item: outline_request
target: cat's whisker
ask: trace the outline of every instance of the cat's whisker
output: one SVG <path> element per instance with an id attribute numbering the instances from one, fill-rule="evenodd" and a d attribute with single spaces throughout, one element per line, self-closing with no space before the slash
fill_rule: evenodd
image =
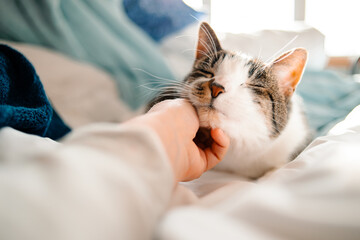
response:
<path id="1" fill-rule="evenodd" d="M 260 46 L 259 51 L 257 57 L 257 59 L 261 59 L 260 58 L 262 51 L 262 46 Z"/>
<path id="2" fill-rule="evenodd" d="M 267 69 L 267 65 L 265 64 L 260 67 L 257 67 L 257 68 L 253 74 L 252 75 L 251 80 L 253 80 L 257 77 L 256 76 L 264 75 L 262 74 L 266 73 Z"/>
<path id="3" fill-rule="evenodd" d="M 301 145 L 307 130 L 300 111 L 298 111 L 296 100 L 292 101 L 281 86 L 283 79 L 279 79 L 277 69 L 268 67 L 273 63 L 259 59 L 263 49 L 259 49 L 258 59 L 238 54 L 234 54 L 229 51 L 221 50 L 220 44 L 213 30 L 206 24 L 202 24 L 198 41 L 197 56 L 205 56 L 201 59 L 195 59 L 193 69 L 184 81 L 180 81 L 153 76 L 155 80 L 143 86 L 155 91 L 161 92 L 154 101 L 161 101 L 166 99 L 179 98 L 188 99 L 194 106 L 198 110 L 201 126 L 208 127 L 220 126 L 232 139 L 232 145 L 225 159 L 219 164 L 222 170 L 230 170 L 248 177 L 255 178 L 259 177 L 270 168 L 274 168 L 289 161 L 294 151 Z M 294 56 L 288 60 L 279 59 L 281 70 L 293 72 L 293 66 L 303 59 Z M 226 87 L 220 97 L 213 96 L 214 92 L 219 90 L 214 82 Z M 295 37 L 274 55 L 276 55 L 294 41 Z M 291 109 L 288 104 L 294 104 Z M 159 86 L 154 87 L 155 83 Z"/>
<path id="4" fill-rule="evenodd" d="M 146 86 L 147 85 L 141 85 L 149 91 L 143 95 L 142 96 L 142 97 L 147 98 L 153 94 L 151 93 L 156 93 L 161 92 L 157 95 L 163 96 L 172 97 L 176 91 L 178 93 L 184 91 L 191 91 L 191 88 L 185 84 L 186 85 L 180 86 L 164 86 L 155 88 Z M 170 94 L 165 92 L 169 92 L 170 90 Z M 164 94 L 165 93 L 167 94 Z"/>
<path id="5" fill-rule="evenodd" d="M 145 86 L 141 86 L 144 88 L 148 90 L 148 91 L 141 95 L 140 98 L 145 99 L 147 99 L 155 93 L 159 92 L 158 91 L 158 89 L 157 88 L 153 88 Z"/>
<path id="6" fill-rule="evenodd" d="M 211 56 L 208 55 L 207 52 L 200 50 L 196 50 L 196 52 L 198 52 L 210 59 L 211 59 Z M 209 68 L 210 64 L 209 63 L 205 62 Z"/>
<path id="7" fill-rule="evenodd" d="M 153 79 L 144 79 L 150 82 L 148 82 L 141 85 L 151 85 L 155 84 L 160 85 L 166 85 L 164 86 L 171 84 L 175 84 L 175 82 L 167 81 L 169 82 L 164 82 L 163 80 Z"/>
<path id="8" fill-rule="evenodd" d="M 190 13 L 188 14 L 198 22 L 200 23 L 203 22 L 192 14 Z"/>
<path id="9" fill-rule="evenodd" d="M 204 61 L 200 63 L 200 67 L 204 69 L 211 69 L 210 60 L 209 62 L 205 61 L 207 62 Z M 208 58 L 211 59 L 211 57 Z"/>
<path id="10" fill-rule="evenodd" d="M 206 51 L 212 55 L 213 52 L 212 49 L 205 40 L 201 39 L 199 39 L 199 42 L 202 44 Z"/>
<path id="11" fill-rule="evenodd" d="M 270 116 L 270 120 L 272 120 L 276 125 L 282 127 L 280 128 L 285 128 L 287 125 L 287 123 L 289 119 L 287 118 L 282 117 L 280 116 L 276 116 L 276 120 L 273 115 L 271 118 Z"/>
<path id="12" fill-rule="evenodd" d="M 142 84 L 145 85 L 149 85 L 156 84 L 161 86 L 161 85 L 165 86 L 172 85 L 182 86 L 187 85 L 186 83 L 174 80 L 170 80 L 167 82 L 161 81 L 163 80 L 153 79 L 146 79 L 150 81 L 147 83 Z"/>
<path id="13" fill-rule="evenodd" d="M 140 71 L 154 78 L 155 79 L 149 79 L 148 78 L 149 82 L 138 86 L 139 87 L 143 87 L 152 92 L 156 92 L 167 89 L 170 86 L 178 86 L 179 89 L 187 88 L 188 90 L 189 88 L 186 83 L 173 79 L 169 79 L 156 76 L 144 70 L 136 68 L 133 69 L 139 71 Z M 155 87 L 151 87 L 155 84 L 157 85 L 155 89 Z M 150 95 L 150 94 L 151 93 L 147 94 Z"/>
<path id="14" fill-rule="evenodd" d="M 190 89 L 192 88 L 191 85 L 184 83 L 179 84 L 177 83 L 171 83 L 173 84 L 168 84 L 163 86 L 162 88 L 167 89 Z"/>
<path id="15" fill-rule="evenodd" d="M 190 51 L 193 52 L 199 51 L 198 50 L 193 48 L 191 49 L 186 49 L 181 52 L 182 54 Z"/>
<path id="16" fill-rule="evenodd" d="M 207 46 L 206 49 L 207 50 L 211 53 L 215 54 L 214 56 L 218 57 L 217 56 L 216 46 L 214 41 L 211 35 L 207 29 L 203 27 L 202 23 L 200 26 L 200 27 L 205 33 L 210 41 L 213 43 L 211 43 L 213 46 L 213 51 L 211 51 L 211 48 L 207 45 L 209 44 L 205 43 L 206 45 Z M 194 18 L 194 19 L 200 23 L 202 22 L 197 18 L 194 15 L 190 14 L 190 16 Z M 199 39 L 199 42 L 200 40 L 202 44 L 204 44 L 204 41 L 203 43 L 202 39 Z M 204 46 L 205 48 L 205 45 Z"/>
<path id="17" fill-rule="evenodd" d="M 163 98 L 167 97 L 171 98 L 174 97 L 174 93 L 170 94 L 162 94 L 158 95 L 158 97 Z"/>
<path id="18" fill-rule="evenodd" d="M 148 75 L 157 79 L 163 80 L 166 81 L 178 81 L 175 79 L 171 79 L 160 77 L 150 73 L 145 70 L 138 68 L 132 68 L 132 70 L 139 71 L 140 71 Z"/>
<path id="19" fill-rule="evenodd" d="M 283 102 L 275 101 L 269 101 L 271 100 L 267 101 L 272 104 L 279 105 L 284 105 L 284 103 Z"/>
<path id="20" fill-rule="evenodd" d="M 287 124 L 283 124 L 276 120 L 278 119 L 278 120 L 282 121 L 286 123 L 288 120 L 287 118 L 284 118 L 280 116 L 276 116 L 277 119 L 274 118 L 272 115 L 271 119 L 277 123 L 282 124 L 282 126 L 285 126 Z"/>
<path id="21" fill-rule="evenodd" d="M 271 64 L 270 63 L 270 59 L 271 60 L 280 53 L 291 44 L 300 36 L 298 35 L 295 36 L 287 43 L 280 49 L 276 52 L 270 57 L 265 61 L 263 62 L 267 65 Z"/>
<path id="22" fill-rule="evenodd" d="M 203 46 L 205 48 L 206 52 L 210 54 L 211 55 L 206 54 L 211 60 L 212 58 L 213 57 L 218 57 L 215 54 L 217 53 L 212 49 L 213 48 L 209 46 L 207 42 L 201 39 L 199 39 L 199 41 Z"/>
<path id="23" fill-rule="evenodd" d="M 153 91 L 157 91 L 157 89 L 149 87 L 143 85 L 139 85 L 139 87 L 142 87 L 148 90 Z"/>
<path id="24" fill-rule="evenodd" d="M 162 89 L 170 92 L 181 92 L 186 91 L 190 91 L 193 89 L 187 88 L 189 89 L 178 87 L 173 87 L 169 88 L 166 88 Z"/>
<path id="25" fill-rule="evenodd" d="M 139 85 L 138 87 L 142 87 L 153 92 L 158 92 L 169 89 L 170 88 L 166 85 L 161 86 L 160 84 L 160 86 L 156 86 L 156 88 L 150 84 L 141 84 L 143 85 Z M 181 86 L 177 86 L 178 89 L 183 89 L 188 87 Z M 174 88 L 173 86 L 172 88 Z"/>
<path id="26" fill-rule="evenodd" d="M 287 125 L 285 124 L 280 123 L 275 120 L 271 119 L 274 123 L 275 121 L 276 127 L 272 125 L 271 124 L 270 130 L 274 131 L 275 132 L 280 132 L 284 130 Z"/>
<path id="27" fill-rule="evenodd" d="M 214 55 L 217 59 L 218 55 L 217 57 L 217 51 L 215 42 L 211 34 L 207 28 L 206 28 L 202 25 L 201 24 L 201 28 L 205 33 L 210 41 L 210 43 L 211 43 Z"/>
<path id="28" fill-rule="evenodd" d="M 197 35 L 179 35 L 175 37 L 175 39 L 186 38 L 184 37 L 190 38 L 197 39 Z"/>

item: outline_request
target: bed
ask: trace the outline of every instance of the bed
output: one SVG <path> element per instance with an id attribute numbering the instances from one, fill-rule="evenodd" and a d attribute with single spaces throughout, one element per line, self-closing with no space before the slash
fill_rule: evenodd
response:
<path id="1" fill-rule="evenodd" d="M 169 208 L 157 230 L 158 239 L 196 239 L 200 238 L 213 239 L 237 239 L 241 236 L 247 239 L 295 239 L 299 236 L 308 238 L 345 239 L 360 233 L 359 223 L 360 209 L 358 202 L 360 194 L 359 182 L 360 164 L 359 158 L 360 154 L 360 106 L 352 108 L 356 103 L 360 103 L 359 85 L 352 76 L 320 69 L 313 69 L 306 72 L 303 81 L 305 87 L 299 89 L 305 97 L 309 96 L 307 104 L 307 115 L 314 120 L 311 124 L 318 137 L 293 161 L 279 169 L 255 181 L 251 181 L 226 172 L 209 171 L 200 178 L 191 182 L 182 183 L 176 188 Z M 91 65 L 76 61 L 60 53 L 33 45 L 5 42 L 23 53 L 34 65 L 54 106 L 66 122 L 73 128 L 96 122 L 121 122 L 139 113 L 139 111 L 133 111 L 120 99 L 114 82 L 109 74 Z M 315 98 L 307 91 L 317 84 L 316 90 L 323 88 L 322 95 L 318 92 Z M 305 235 L 296 231 L 305 227 L 309 229 Z M 170 57 L 174 58 L 174 52 L 169 52 Z M 332 199 L 324 204 L 323 199 Z M 269 221 L 268 216 L 277 216 Z M 343 120 L 349 111 L 352 112 Z M 166 51 L 165 43 L 162 51 Z M 61 64 L 61 69 L 57 68 Z"/>
<path id="2" fill-rule="evenodd" d="M 291 31 L 273 31 L 265 30 L 252 35 L 227 35 L 223 38 L 225 47 L 238 49 L 240 42 L 241 50 L 257 56 L 260 45 L 265 58 L 270 57 L 279 50 L 286 50 L 298 46 L 309 48 L 310 60 L 298 92 L 304 99 L 310 125 L 314 132 L 314 140 L 295 160 L 255 181 L 251 181 L 226 172 L 209 171 L 200 178 L 191 182 L 181 183 L 175 190 L 168 209 L 156 230 L 156 239 L 343 239 L 357 239 L 360 235 L 360 147 L 360 93 L 360 84 L 354 75 L 326 70 L 327 57 L 324 52 L 324 36 L 314 28 L 305 25 Z M 79 61 L 60 52 L 33 45 L 1 40 L 24 54 L 35 66 L 52 103 L 64 120 L 72 129 L 96 122 L 121 122 L 142 112 L 141 108 L 134 111 L 120 95 L 114 74 L 92 62 Z M 193 52 L 187 50 L 194 48 L 198 22 L 162 40 L 156 50 L 164 56 L 164 61 L 168 64 L 173 78 L 180 79 L 185 75 L 192 63 Z M 156 73 L 145 71 L 146 80 L 153 79 Z M 297 35 L 299 40 L 286 44 Z M 193 37 L 180 37 L 186 35 Z"/>

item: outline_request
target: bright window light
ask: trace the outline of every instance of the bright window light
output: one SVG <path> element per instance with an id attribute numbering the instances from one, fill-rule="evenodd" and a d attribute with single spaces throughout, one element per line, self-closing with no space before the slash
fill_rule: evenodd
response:
<path id="1" fill-rule="evenodd" d="M 348 56 L 360 55 L 360 12 L 359 14 L 360 6 L 360 0 L 343 0 L 339 1 L 329 0 L 306 0 L 306 22 L 315 27 L 325 34 L 326 38 L 325 47 L 329 55 Z"/>
<path id="2" fill-rule="evenodd" d="M 294 1 L 290 0 L 211 0 L 211 23 L 215 30 L 223 32 L 230 32 L 234 33 L 254 31 L 261 29 L 268 28 L 276 29 L 285 27 L 284 26 L 294 22 Z"/>
<path id="3" fill-rule="evenodd" d="M 218 32 L 242 33 L 253 32 L 263 29 L 288 29 L 294 26 L 295 0 L 211 0 L 210 19 L 212 27 Z M 335 56 L 356 56 L 360 55 L 360 32 L 359 28 L 360 20 L 360 0 L 343 0 L 339 1 L 331 0 L 304 0 L 305 4 L 305 22 L 321 31 L 325 36 L 325 49 L 328 55 Z M 203 6 L 203 0 L 184 0 L 188 5 L 196 9 L 201 9 Z M 301 11 L 301 9 L 296 9 L 296 11 Z"/>
<path id="4" fill-rule="evenodd" d="M 203 0 L 183 0 L 184 3 L 193 8 L 196 10 L 201 10 L 203 6 Z"/>

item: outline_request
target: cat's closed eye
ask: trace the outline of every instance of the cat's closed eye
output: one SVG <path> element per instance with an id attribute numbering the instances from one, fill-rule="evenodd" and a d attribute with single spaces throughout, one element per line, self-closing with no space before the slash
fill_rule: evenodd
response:
<path id="1" fill-rule="evenodd" d="M 199 79 L 213 79 L 214 77 L 215 76 L 213 71 L 209 69 L 195 68 L 189 75 L 187 81 L 188 83 L 193 82 Z"/>
<path id="2" fill-rule="evenodd" d="M 249 83 L 251 84 L 246 84 L 247 87 L 254 88 L 260 88 L 264 89 L 265 87 L 261 85 L 257 84 Z"/>
<path id="3" fill-rule="evenodd" d="M 293 97 L 295 89 L 300 80 L 307 58 L 307 53 L 305 49 L 300 48 L 287 52 L 270 62 L 264 62 L 241 53 L 236 53 L 222 49 L 215 33 L 208 24 L 202 23 L 199 32 L 199 37 L 195 59 L 192 70 L 183 82 L 169 88 L 159 100 L 171 97 L 182 97 L 188 99 L 197 111 L 201 129 L 220 128 L 231 137 L 232 146 L 224 160 L 217 165 L 216 169 L 234 172 L 250 178 L 257 178 L 269 170 L 280 166 L 293 158 L 293 153 L 304 147 L 307 134 L 306 122 L 302 112 L 300 103 Z M 195 138 L 204 137 L 197 143 L 202 144 L 212 139 L 209 134 L 199 135 Z"/>

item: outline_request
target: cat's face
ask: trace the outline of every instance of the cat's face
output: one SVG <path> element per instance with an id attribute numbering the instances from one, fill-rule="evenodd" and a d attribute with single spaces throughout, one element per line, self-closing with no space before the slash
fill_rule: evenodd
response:
<path id="1" fill-rule="evenodd" d="M 181 95 L 190 100 L 197 110 L 200 120 L 200 126 L 208 128 L 221 128 L 231 137 L 241 141 L 241 138 L 253 139 L 252 143 L 256 144 L 276 138 L 284 128 L 288 120 L 288 114 L 291 107 L 291 97 L 295 88 L 301 77 L 307 58 L 307 51 L 299 48 L 284 54 L 270 63 L 266 64 L 261 61 L 239 53 L 233 53 L 222 49 L 215 34 L 208 24 L 204 23 L 200 27 L 196 59 L 192 71 L 184 81 L 188 87 L 183 89 Z"/>

